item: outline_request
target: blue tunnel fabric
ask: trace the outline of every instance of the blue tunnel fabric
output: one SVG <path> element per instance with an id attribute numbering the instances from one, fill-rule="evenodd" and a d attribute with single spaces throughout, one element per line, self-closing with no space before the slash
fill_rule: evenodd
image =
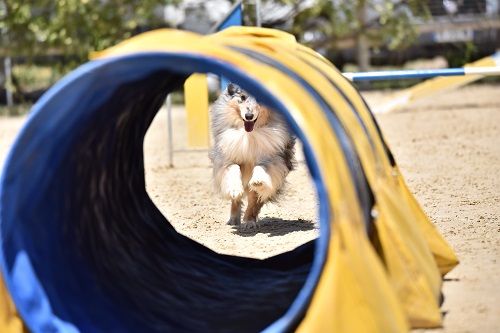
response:
<path id="1" fill-rule="evenodd" d="M 9 155 L 1 178 L 0 199 L 1 264 L 6 283 L 21 315 L 33 332 L 236 332 L 281 332 L 293 330 L 304 315 L 325 261 L 330 234 L 328 200 L 319 169 L 307 139 L 278 98 L 269 93 L 261 83 L 245 73 L 219 60 L 192 54 L 158 53 L 143 53 L 90 62 L 70 74 L 49 91 L 34 107 L 29 119 Z M 321 234 L 317 241 L 308 243 L 292 251 L 263 260 L 221 255 L 177 233 L 151 201 L 145 190 L 143 155 L 143 141 L 145 133 L 168 93 L 180 87 L 192 72 L 209 72 L 224 76 L 240 85 L 263 103 L 283 114 L 303 144 L 307 163 L 318 193 Z M 367 189 L 357 189 L 365 195 Z"/>

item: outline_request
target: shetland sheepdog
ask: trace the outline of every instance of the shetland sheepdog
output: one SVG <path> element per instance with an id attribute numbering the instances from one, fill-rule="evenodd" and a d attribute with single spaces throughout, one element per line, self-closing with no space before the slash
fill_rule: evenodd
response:
<path id="1" fill-rule="evenodd" d="M 277 198 L 285 185 L 285 179 L 289 172 L 293 170 L 295 165 L 295 140 L 282 116 L 258 103 L 255 99 L 235 84 L 230 83 L 214 103 L 211 112 L 211 125 L 213 137 L 213 147 L 210 153 L 210 158 L 213 165 L 213 178 L 216 191 L 231 202 L 230 218 L 227 224 L 238 226 L 244 229 L 258 227 L 258 214 L 264 204 Z M 243 197 L 247 197 L 247 205 L 243 218 L 241 225 L 242 203 Z"/>

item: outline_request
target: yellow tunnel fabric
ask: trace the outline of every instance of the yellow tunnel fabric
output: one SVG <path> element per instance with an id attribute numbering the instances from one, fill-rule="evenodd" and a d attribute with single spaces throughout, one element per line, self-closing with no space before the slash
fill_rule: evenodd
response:
<path id="1" fill-rule="evenodd" d="M 236 67 L 262 79 L 268 88 L 289 104 L 293 115 L 304 128 L 315 144 L 331 197 L 331 208 L 334 213 L 329 258 L 307 314 L 298 330 L 307 331 L 358 331 L 363 324 L 367 330 L 385 332 L 406 330 L 406 321 L 414 327 L 437 327 L 442 323 L 438 304 L 440 296 L 441 275 L 458 263 L 453 252 L 431 224 L 405 185 L 396 166 L 391 166 L 384 149 L 383 139 L 379 136 L 368 109 L 355 89 L 333 66 L 313 51 L 295 43 L 293 36 L 267 29 L 234 27 L 216 34 L 198 39 L 195 46 L 186 40 L 183 44 L 188 52 L 198 52 L 205 44 L 208 48 L 200 52 L 230 62 Z M 341 180 L 347 171 L 334 136 L 325 124 L 326 120 L 316 104 L 291 80 L 275 69 L 262 66 L 248 59 L 235 59 L 235 49 L 244 49 L 264 55 L 290 69 L 316 89 L 335 112 L 351 136 L 377 203 L 374 208 L 376 232 L 380 242 L 380 248 L 373 247 L 364 232 L 352 185 Z M 156 36 L 143 36 L 135 51 L 155 49 L 161 32 Z M 122 44 L 119 53 L 130 52 L 130 45 Z M 222 53 L 215 49 L 214 45 L 224 46 Z M 158 50 L 175 51 L 178 45 L 173 50 L 159 47 Z M 340 319 L 331 313 L 341 313 Z M 112 48 L 109 54 L 118 54 Z M 356 304 L 365 310 L 356 309 Z"/>

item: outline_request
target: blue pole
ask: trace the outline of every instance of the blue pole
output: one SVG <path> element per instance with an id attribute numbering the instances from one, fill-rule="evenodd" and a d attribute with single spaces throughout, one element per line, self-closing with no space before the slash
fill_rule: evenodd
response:
<path id="1" fill-rule="evenodd" d="M 352 81 L 356 82 L 363 81 L 395 80 L 398 79 L 426 78 L 430 78 L 438 76 L 462 76 L 467 74 L 464 68 L 450 68 L 448 69 L 440 69 L 418 70 L 405 70 L 383 71 L 364 72 L 354 73 L 343 73 L 343 75 Z"/>
<path id="2" fill-rule="evenodd" d="M 231 9 L 227 16 L 220 22 L 215 26 L 215 31 L 220 31 L 232 26 L 241 26 L 243 22 L 243 14 L 242 1 L 238 1 Z M 220 78 L 220 87 L 221 91 L 224 91 L 230 82 L 222 76 Z"/>

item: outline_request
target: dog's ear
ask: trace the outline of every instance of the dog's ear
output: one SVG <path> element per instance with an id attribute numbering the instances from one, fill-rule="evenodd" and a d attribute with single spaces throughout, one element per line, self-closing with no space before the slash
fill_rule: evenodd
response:
<path id="1" fill-rule="evenodd" d="M 232 96 L 238 92 L 239 88 L 236 84 L 232 83 L 228 83 L 230 84 L 227 87 L 227 91 L 229 96 Z"/>

